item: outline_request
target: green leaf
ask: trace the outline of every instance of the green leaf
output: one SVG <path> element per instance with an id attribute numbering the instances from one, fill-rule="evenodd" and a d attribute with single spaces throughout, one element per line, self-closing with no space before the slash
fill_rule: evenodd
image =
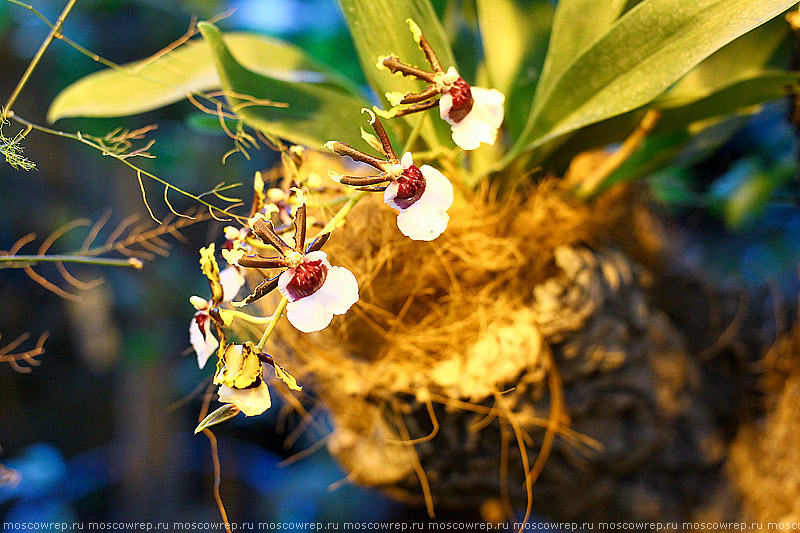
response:
<path id="1" fill-rule="evenodd" d="M 675 100 L 663 97 L 655 101 L 655 107 L 662 110 L 662 118 L 657 127 L 634 154 L 629 158 L 596 189 L 585 193 L 596 195 L 614 184 L 638 179 L 666 165 L 679 154 L 683 160 L 690 156 L 689 152 L 695 152 L 694 158 L 701 154 L 718 149 L 737 129 L 735 122 L 740 122 L 739 127 L 743 126 L 743 116 L 755 111 L 761 103 L 791 94 L 800 94 L 800 72 L 778 72 L 760 72 L 747 79 L 736 81 L 707 96 L 682 104 L 683 99 Z M 729 117 L 734 114 L 733 120 L 721 120 L 720 117 Z M 638 113 L 630 117 L 639 117 Z"/>
<path id="2" fill-rule="evenodd" d="M 667 91 L 661 99 L 668 98 L 675 100 L 682 98 L 693 100 L 712 93 L 736 80 L 750 78 L 767 69 L 768 64 L 788 35 L 789 27 L 784 19 L 776 18 L 760 27 L 736 39 L 707 58 L 689 72 Z"/>
<path id="3" fill-rule="evenodd" d="M 113 117 L 131 115 L 148 111 L 182 100 L 190 93 L 212 90 L 221 87 L 208 44 L 202 40 L 192 41 L 157 59 L 140 61 L 124 65 L 121 70 L 107 69 L 89 75 L 70 85 L 57 96 L 50 107 L 47 118 L 51 122 L 67 117 Z M 226 43 L 242 64 L 253 71 L 285 81 L 304 81 L 311 80 L 335 85 L 343 90 L 355 93 L 355 89 L 342 77 L 308 57 L 304 51 L 288 43 L 269 37 L 248 33 L 227 33 L 224 38 Z"/>
<path id="4" fill-rule="evenodd" d="M 415 41 L 406 20 L 410 18 L 417 23 L 445 69 L 451 66 L 457 67 L 448 39 L 429 0 L 339 0 L 354 41 L 361 65 L 368 81 L 378 94 L 384 106 L 389 106 L 384 93 L 391 92 L 419 92 L 425 88 L 425 83 L 393 74 L 376 66 L 379 56 L 394 54 L 404 63 L 429 69 L 424 55 Z M 437 129 L 429 124 L 422 128 L 421 136 L 433 147 L 443 143 L 453 146 L 449 136 L 449 127 L 437 118 L 434 124 L 441 123 Z M 412 128 L 419 118 L 415 114 L 403 118 Z"/>
<path id="5" fill-rule="evenodd" d="M 197 26 L 210 45 L 226 97 L 234 110 L 247 124 L 268 134 L 283 138 L 293 143 L 320 149 L 325 142 L 335 139 L 356 146 L 363 142 L 360 137 L 361 109 L 367 104 L 355 97 L 327 85 L 304 82 L 290 82 L 259 74 L 244 67 L 234 58 L 222 38 L 222 34 L 213 24 L 201 23 Z M 269 105 L 265 102 L 274 102 L 280 106 Z"/>
<path id="6" fill-rule="evenodd" d="M 658 130 L 675 130 L 695 122 L 725 115 L 775 99 L 800 92 L 800 72 L 792 71 L 768 71 L 753 74 L 749 77 L 737 80 L 719 88 L 714 92 L 705 96 L 688 100 L 684 98 L 672 98 L 668 95 L 655 100 L 655 107 L 662 110 L 663 115 Z"/>
<path id="7" fill-rule="evenodd" d="M 185 119 L 186 125 L 192 130 L 201 134 L 221 136 L 226 138 L 227 134 L 221 125 L 219 117 L 198 111 L 188 114 Z M 235 131 L 238 120 L 229 119 L 224 119 L 226 126 L 229 131 Z"/>
<path id="8" fill-rule="evenodd" d="M 774 192 L 792 179 L 795 174 L 795 168 L 794 164 L 777 163 L 765 169 L 752 160 L 745 159 L 736 164 L 719 182 L 714 184 L 714 192 L 718 197 L 722 192 L 724 199 L 723 215 L 726 223 L 732 228 L 737 229 L 742 227 L 763 213 Z M 722 183 L 726 181 L 731 183 Z"/>
<path id="9" fill-rule="evenodd" d="M 553 11 L 551 2 L 538 0 L 523 2 L 516 0 L 477 0 L 478 19 L 486 66 L 491 87 L 495 88 L 508 95 L 514 87 L 514 83 L 535 60 L 535 56 L 543 49 L 550 31 Z M 537 70 L 541 65 L 534 65 Z"/>
<path id="10" fill-rule="evenodd" d="M 553 5 L 547 0 L 477 0 L 478 19 L 485 60 L 483 66 L 488 77 L 487 86 L 498 89 L 506 95 L 505 127 L 514 139 L 520 134 L 530 113 L 531 98 L 541 73 L 553 18 Z"/>
<path id="11" fill-rule="evenodd" d="M 605 34 L 622 13 L 627 0 L 559 0 L 556 9 L 546 57 L 541 77 L 536 89 L 534 102 L 538 102 L 548 91 L 575 59 L 590 45 Z"/>
<path id="12" fill-rule="evenodd" d="M 647 180 L 649 197 L 656 203 L 675 208 L 694 207 L 702 204 L 702 197 L 693 188 L 694 183 L 692 174 L 686 169 L 681 167 L 667 167 L 649 176 Z"/>
<path id="13" fill-rule="evenodd" d="M 773 18 L 795 4 L 795 0 L 696 0 L 689 2 L 682 0 L 645 0 L 629 11 L 612 26 L 607 33 L 577 57 L 545 94 L 537 101 L 524 132 L 506 158 L 507 163 L 522 152 L 542 145 L 546 142 L 582 127 L 643 106 L 654 99 L 698 63 L 729 42 Z"/>
<path id="14" fill-rule="evenodd" d="M 786 40 L 788 28 L 783 18 L 779 17 L 736 39 L 704 60 L 650 105 L 663 111 L 664 115 L 652 137 L 679 130 L 685 130 L 691 122 L 710 118 L 716 114 L 727 115 L 735 112 L 741 116 L 757 110 L 742 108 L 782 96 L 779 71 L 770 71 L 769 66 L 774 60 L 780 47 Z M 593 124 L 560 138 L 549 141 L 537 149 L 538 162 L 558 173 L 562 171 L 575 154 L 620 142 L 634 129 L 648 108 L 640 108 Z M 795 86 L 795 80 L 786 80 L 786 86 Z M 691 105 L 707 97 L 703 104 Z M 791 72 L 785 72 L 790 78 L 796 75 Z"/>

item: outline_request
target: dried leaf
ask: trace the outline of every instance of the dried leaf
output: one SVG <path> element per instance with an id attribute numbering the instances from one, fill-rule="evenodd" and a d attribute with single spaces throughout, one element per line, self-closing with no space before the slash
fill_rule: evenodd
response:
<path id="1" fill-rule="evenodd" d="M 302 387 L 298 385 L 296 379 L 278 364 L 274 364 L 274 368 L 276 376 L 280 379 L 292 390 L 297 391 L 301 391 Z"/>

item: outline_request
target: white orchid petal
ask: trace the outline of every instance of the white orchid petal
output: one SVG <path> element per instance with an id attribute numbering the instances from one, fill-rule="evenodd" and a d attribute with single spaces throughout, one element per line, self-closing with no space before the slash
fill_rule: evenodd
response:
<path id="1" fill-rule="evenodd" d="M 450 66 L 446 72 L 443 79 L 444 83 L 450 85 L 456 82 L 460 76 L 454 66 Z"/>
<path id="2" fill-rule="evenodd" d="M 426 181 L 426 189 L 419 201 L 423 202 L 442 210 L 446 210 L 452 205 L 454 198 L 454 191 L 451 182 L 438 170 L 428 165 L 423 165 L 420 169 Z"/>
<path id="3" fill-rule="evenodd" d="M 313 298 L 324 306 L 327 311 L 335 315 L 343 314 L 348 311 L 351 306 L 357 302 L 359 298 L 358 283 L 353 273 L 346 268 L 334 266 L 329 269 L 327 277 L 322 287 L 315 293 L 308 298 Z"/>
<path id="4" fill-rule="evenodd" d="M 278 288 L 283 297 L 287 298 L 290 301 L 292 301 L 292 297 L 288 294 L 287 286 L 291 281 L 294 275 L 294 269 L 288 269 L 282 273 L 278 279 Z"/>
<path id="5" fill-rule="evenodd" d="M 474 101 L 473 110 L 477 104 L 477 110 L 481 116 L 483 121 L 495 128 L 499 128 L 503 121 L 504 115 L 505 94 L 495 89 L 488 89 L 480 87 L 475 87 L 471 89 Z"/>
<path id="6" fill-rule="evenodd" d="M 440 98 L 439 103 L 440 118 L 444 120 L 448 123 L 452 125 L 456 124 L 456 122 L 452 121 L 449 116 L 450 111 L 452 107 L 453 99 L 449 92 L 444 92 Z"/>
<path id="7" fill-rule="evenodd" d="M 195 319 L 192 319 L 189 330 L 190 343 L 198 355 L 198 362 L 200 362 L 200 357 L 205 351 L 205 337 Z M 199 365 L 201 369 L 205 363 Z"/>
<path id="8" fill-rule="evenodd" d="M 462 126 L 452 126 L 452 137 L 454 142 L 462 149 L 470 151 L 479 148 L 481 143 L 476 132 L 471 127 L 466 127 Z"/>
<path id="9" fill-rule="evenodd" d="M 449 115 L 445 120 L 451 124 L 453 141 L 465 150 L 475 150 L 483 143 L 491 145 L 495 143 L 498 130 L 504 118 L 504 107 L 505 96 L 500 91 L 478 87 L 471 88 L 473 99 L 473 106 L 470 112 L 458 123 L 449 120 Z"/>
<path id="10" fill-rule="evenodd" d="M 218 392 L 220 402 L 234 405 L 247 416 L 256 416 L 261 414 L 267 410 L 271 405 L 271 399 L 267 385 L 262 381 L 260 385 L 254 388 L 242 389 L 234 389 L 224 385 L 220 385 Z"/>
<path id="11" fill-rule="evenodd" d="M 304 262 L 309 262 L 321 260 L 325 263 L 326 266 L 331 267 L 327 259 L 327 253 L 321 250 L 317 251 L 311 252 L 304 256 Z"/>
<path id="12" fill-rule="evenodd" d="M 287 306 L 287 317 L 293 326 L 304 333 L 308 333 L 321 330 L 328 326 L 332 320 L 333 314 L 325 308 L 325 306 L 311 295 L 293 302 L 290 302 Z"/>
<path id="13" fill-rule="evenodd" d="M 190 341 L 197 355 L 198 364 L 199 368 L 203 368 L 212 354 L 214 354 L 219 346 L 219 343 L 210 330 L 210 319 L 206 323 L 205 332 L 201 330 L 196 320 L 192 319 L 189 330 L 190 336 Z"/>
<path id="14" fill-rule="evenodd" d="M 189 297 L 189 301 L 194 308 L 198 311 L 204 311 L 209 309 L 210 305 L 208 301 L 198 296 L 194 295 Z"/>
<path id="15" fill-rule="evenodd" d="M 391 181 L 384 192 L 384 203 L 397 210 L 403 209 L 397 205 L 394 200 L 399 190 L 399 184 L 395 181 Z"/>
<path id="16" fill-rule="evenodd" d="M 405 152 L 402 156 L 400 162 L 403 168 L 405 169 L 413 165 L 413 156 L 411 152 Z"/>
<path id="17" fill-rule="evenodd" d="M 245 283 L 245 278 L 238 268 L 230 266 L 220 271 L 220 283 L 223 289 L 223 301 L 230 301 L 234 299 L 241 288 Z"/>
<path id="18" fill-rule="evenodd" d="M 449 220 L 449 216 L 444 210 L 440 210 L 435 207 L 423 202 L 419 201 L 398 215 L 397 221 L 398 227 L 402 233 L 413 240 L 426 241 L 430 241 L 436 238 L 443 233 L 447 226 Z"/>

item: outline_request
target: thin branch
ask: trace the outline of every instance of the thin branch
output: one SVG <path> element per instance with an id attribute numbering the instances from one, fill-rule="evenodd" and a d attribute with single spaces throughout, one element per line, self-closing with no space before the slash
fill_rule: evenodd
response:
<path id="1" fill-rule="evenodd" d="M 86 257 L 78 255 L 22 255 L 4 256 L 0 255 L 0 268 L 22 268 L 41 263 L 61 263 L 65 262 L 81 264 L 87 264 L 105 266 L 110 266 L 131 267 L 137 269 L 141 269 L 143 265 L 141 261 L 135 258 L 120 259 L 100 257 Z"/>
<path id="2" fill-rule="evenodd" d="M 46 38 L 41 45 L 7 101 L 0 115 L 0 119 L 8 117 L 13 113 L 12 108 L 21 92 L 49 46 L 60 31 L 65 19 L 75 4 L 77 0 L 68 0 L 67 4 Z"/>
<path id="3" fill-rule="evenodd" d="M 27 373 L 31 372 L 30 366 L 39 366 L 41 363 L 35 358 L 44 353 L 44 344 L 49 335 L 46 331 L 38 339 L 34 348 L 20 352 L 11 353 L 31 336 L 29 333 L 24 333 L 6 345 L 0 348 L 0 363 L 9 363 L 15 371 L 22 373 Z M 23 361 L 29 365 L 28 367 L 22 367 L 19 363 Z"/>
<path id="4" fill-rule="evenodd" d="M 606 179 L 626 161 L 641 145 L 649 134 L 654 130 L 661 118 L 660 110 L 650 109 L 644 116 L 637 127 L 615 152 L 605 159 L 601 165 L 579 183 L 575 193 L 579 196 L 585 198 L 594 195 Z"/>
<path id="5" fill-rule="evenodd" d="M 56 130 L 35 124 L 17 115 L 12 111 L 7 111 L 7 117 L 19 123 L 41 132 L 78 141 L 99 151 L 104 155 L 111 156 L 132 169 L 137 173 L 137 178 L 141 179 L 142 175 L 147 177 L 159 183 L 164 186 L 168 186 L 177 192 L 203 205 L 208 208 L 214 218 L 218 218 L 212 213 L 215 211 L 241 221 L 245 218 L 234 214 L 229 211 L 232 207 L 223 208 L 212 204 L 204 200 L 199 196 L 188 192 L 175 186 L 161 178 L 140 168 L 126 159 L 131 155 L 121 155 L 110 151 L 108 147 L 102 145 L 91 138 L 75 132 L 75 134 Z"/>

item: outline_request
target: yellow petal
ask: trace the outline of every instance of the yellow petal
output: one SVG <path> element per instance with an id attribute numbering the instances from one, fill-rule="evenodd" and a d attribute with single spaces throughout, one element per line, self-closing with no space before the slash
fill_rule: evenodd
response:
<path id="1" fill-rule="evenodd" d="M 246 255 L 244 251 L 240 249 L 223 249 L 222 254 L 223 258 L 229 263 L 227 264 L 238 266 L 238 260 L 242 258 L 245 254 Z"/>
<path id="2" fill-rule="evenodd" d="M 296 379 L 290 374 L 277 364 L 274 364 L 274 368 L 276 376 L 284 382 L 291 390 L 300 391 L 302 390 L 302 387 L 298 385 Z"/>
<path id="3" fill-rule="evenodd" d="M 261 362 L 253 349 L 252 344 L 248 342 L 243 345 L 237 345 L 232 343 L 226 346 L 223 356 L 224 366 L 219 374 L 215 377 L 214 382 L 235 389 L 244 389 L 256 383 L 261 377 L 262 367 Z"/>
<path id="4" fill-rule="evenodd" d="M 235 314 L 233 311 L 229 310 L 219 309 L 219 315 L 223 322 L 224 326 L 229 326 L 232 324 Z"/>

